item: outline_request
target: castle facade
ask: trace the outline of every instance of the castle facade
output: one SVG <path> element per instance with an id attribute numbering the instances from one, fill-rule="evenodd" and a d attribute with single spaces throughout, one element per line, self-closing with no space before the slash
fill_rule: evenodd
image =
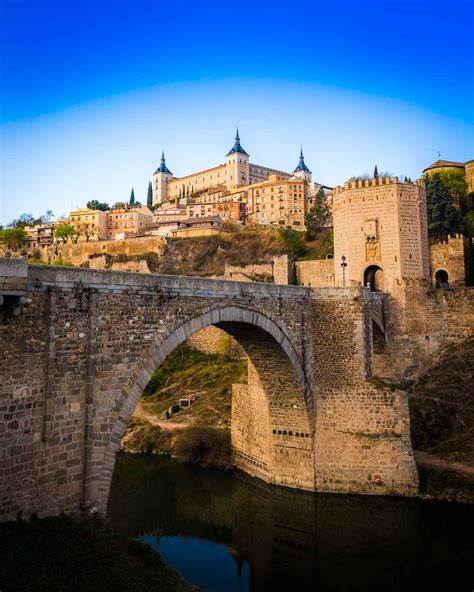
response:
<path id="1" fill-rule="evenodd" d="M 175 177 L 168 168 L 163 152 L 160 165 L 153 175 L 153 205 L 163 204 L 168 206 L 181 204 L 197 211 L 215 211 L 215 204 L 226 203 L 229 211 L 242 212 L 247 220 L 263 224 L 291 226 L 297 228 L 304 228 L 304 216 L 309 210 L 317 192 L 322 186 L 327 193 L 330 189 L 312 181 L 312 174 L 306 164 L 301 150 L 298 164 L 292 172 L 281 171 L 262 165 L 251 163 L 249 155 L 241 145 L 239 134 L 237 129 L 234 145 L 226 155 L 226 163 L 182 177 Z M 245 209 L 239 208 L 238 203 L 246 205 Z"/>

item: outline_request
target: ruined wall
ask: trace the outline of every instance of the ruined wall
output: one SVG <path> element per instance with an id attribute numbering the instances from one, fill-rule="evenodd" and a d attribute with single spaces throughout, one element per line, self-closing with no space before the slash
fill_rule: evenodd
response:
<path id="1" fill-rule="evenodd" d="M 260 264 L 253 264 L 242 266 L 235 266 L 226 264 L 223 279 L 247 282 L 264 282 L 273 283 L 273 263 L 264 263 Z"/>
<path id="2" fill-rule="evenodd" d="M 286 285 L 295 283 L 294 278 L 294 261 L 292 255 L 282 255 L 280 256 L 275 256 L 273 266 L 273 280 L 275 284 L 279 284 Z"/>
<path id="3" fill-rule="evenodd" d="M 188 346 L 207 354 L 223 354 L 235 359 L 239 359 L 246 355 L 240 345 L 228 334 L 223 330 L 211 325 L 199 331 L 188 338 L 186 342 Z"/>
<path id="4" fill-rule="evenodd" d="M 62 244 L 59 243 L 55 245 L 39 248 L 42 260 L 52 263 L 60 259 L 66 263 L 70 263 L 77 266 L 90 261 L 90 256 L 99 254 L 106 255 L 137 255 L 149 252 L 153 252 L 160 254 L 165 244 L 164 238 L 156 237 L 146 236 L 119 240 L 96 241 Z"/>
<path id="5" fill-rule="evenodd" d="M 389 349 L 396 377 L 401 378 L 408 376 L 442 349 L 453 343 L 457 343 L 474 334 L 474 288 L 460 288 L 438 289 L 429 288 L 424 281 L 405 280 L 390 295 L 390 305 L 387 312 L 387 320 Z"/>
<path id="6" fill-rule="evenodd" d="M 298 285 L 317 287 L 327 287 L 335 285 L 335 273 L 334 268 L 335 266 L 334 259 L 320 259 L 322 260 L 295 261 L 296 279 L 297 286 Z"/>
<path id="7" fill-rule="evenodd" d="M 460 235 L 453 236 L 448 236 L 448 240 L 430 245 L 430 266 L 432 287 L 436 287 L 436 273 L 440 270 L 445 270 L 448 274 L 449 287 L 460 287 L 465 286 L 465 267 L 464 244 L 464 238 Z"/>

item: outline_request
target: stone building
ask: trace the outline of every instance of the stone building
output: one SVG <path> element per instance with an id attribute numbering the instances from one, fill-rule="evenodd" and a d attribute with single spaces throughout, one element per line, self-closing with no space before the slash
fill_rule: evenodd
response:
<path id="1" fill-rule="evenodd" d="M 54 223 L 47 223 L 33 226 L 26 226 L 25 231 L 27 235 L 27 239 L 26 248 L 31 250 L 34 249 L 40 249 L 52 245 L 54 241 Z"/>
<path id="2" fill-rule="evenodd" d="M 466 180 L 468 187 L 468 192 L 470 193 L 474 192 L 474 159 L 470 160 L 465 163 L 465 172 Z"/>
<path id="3" fill-rule="evenodd" d="M 430 245 L 430 264 L 431 280 L 432 286 L 437 288 L 460 287 L 465 286 L 466 272 L 465 241 L 460 234 L 453 236 L 448 236 L 447 240 Z"/>
<path id="4" fill-rule="evenodd" d="M 123 239 L 143 234 L 146 228 L 152 224 L 153 220 L 153 215 L 147 206 L 131 206 L 124 204 L 123 206 L 112 208 L 107 214 L 107 238 L 112 239 Z"/>
<path id="5" fill-rule="evenodd" d="M 429 282 L 429 259 L 426 202 L 424 185 L 422 180 L 411 183 L 400 183 L 397 177 L 384 177 L 375 179 L 354 181 L 345 183 L 344 187 L 335 187 L 333 194 L 333 209 L 335 250 L 334 257 L 336 285 L 351 284 L 368 286 L 377 291 L 390 291 L 393 286 L 404 278 L 423 279 Z M 341 266 L 342 257 L 346 258 L 346 266 Z"/>
<path id="6" fill-rule="evenodd" d="M 460 162 L 440 160 L 437 161 L 425 168 L 422 172 L 426 175 L 436 173 L 440 173 L 454 171 L 458 171 L 463 172 L 467 183 L 468 193 L 474 192 L 474 160 L 470 160 L 464 163 Z M 455 204 L 459 206 L 459 203 Z"/>
<path id="7" fill-rule="evenodd" d="M 208 204 L 205 214 L 220 214 L 224 219 L 242 220 L 245 212 L 241 206 L 213 207 L 210 203 L 243 202 L 246 206 L 246 215 L 254 222 L 304 228 L 304 217 L 310 206 L 315 195 L 322 185 L 313 181 L 311 172 L 305 163 L 303 153 L 301 149 L 298 166 L 291 173 L 274 169 L 261 165 L 250 163 L 248 154 L 241 145 L 239 134 L 237 129 L 234 145 L 226 155 L 226 163 L 176 179 L 167 167 L 163 153 L 160 165 L 153 176 L 153 204 L 159 204 L 168 202 L 185 203 L 190 207 L 197 203 Z M 330 187 L 324 187 L 326 194 L 330 192 Z M 202 215 L 202 207 L 198 215 Z"/>
<path id="8" fill-rule="evenodd" d="M 199 203 L 189 204 L 186 209 L 189 218 L 195 218 L 205 216 L 219 215 L 223 221 L 228 221 L 236 223 L 242 222 L 245 218 L 246 208 L 243 201 L 223 198 L 221 201 L 216 200 L 208 201 L 201 200 Z"/>
<path id="9" fill-rule="evenodd" d="M 75 228 L 79 235 L 79 240 L 101 240 L 107 238 L 107 213 L 100 210 L 92 210 L 88 208 L 80 208 L 70 213 L 69 222 Z"/>
<path id="10" fill-rule="evenodd" d="M 213 215 L 187 219 L 178 223 L 178 228 L 171 231 L 171 235 L 175 238 L 192 238 L 210 236 L 220 233 L 223 225 L 223 220 L 218 216 Z"/>

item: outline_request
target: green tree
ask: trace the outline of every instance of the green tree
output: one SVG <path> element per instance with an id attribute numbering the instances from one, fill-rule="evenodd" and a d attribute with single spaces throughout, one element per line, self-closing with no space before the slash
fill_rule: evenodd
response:
<path id="1" fill-rule="evenodd" d="M 94 199 L 86 203 L 86 207 L 92 210 L 96 210 L 105 211 L 103 212 L 110 210 L 110 208 L 108 204 L 104 202 L 99 202 L 98 200 Z"/>
<path id="2" fill-rule="evenodd" d="M 284 247 L 286 253 L 293 255 L 295 257 L 299 257 L 303 256 L 306 252 L 306 246 L 304 242 L 304 237 L 302 232 L 293 229 L 281 227 L 278 227 L 277 232 L 280 240 Z"/>
<path id="3" fill-rule="evenodd" d="M 428 229 L 429 233 L 437 237 L 442 237 L 448 234 L 454 234 L 460 231 L 462 215 L 459 209 L 454 206 L 452 195 L 439 173 L 434 173 L 425 177 L 428 220 Z"/>
<path id="4" fill-rule="evenodd" d="M 331 219 L 331 215 L 324 192 L 323 188 L 321 187 L 315 197 L 313 204 L 311 208 L 305 217 L 306 231 L 306 240 L 314 240 L 317 234 L 323 230 L 327 226 Z"/>
<path id="5" fill-rule="evenodd" d="M 21 226 L 16 228 L 8 228 L 0 231 L 0 242 L 5 249 L 10 249 L 16 252 L 24 243 L 26 241 L 27 235 L 25 231 Z"/>
<path id="6" fill-rule="evenodd" d="M 124 202 L 115 202 L 112 206 L 112 208 L 124 208 L 128 205 Z"/>
<path id="7" fill-rule="evenodd" d="M 374 179 L 378 179 L 379 176 L 378 171 L 377 165 L 375 165 L 375 167 L 373 177 Z"/>
<path id="8" fill-rule="evenodd" d="M 77 232 L 73 225 L 67 224 L 60 224 L 55 227 L 54 234 L 54 238 L 61 239 L 64 244 L 66 244 L 69 237 L 73 243 L 76 236 L 77 238 Z"/>
<path id="9" fill-rule="evenodd" d="M 147 207 L 150 208 L 153 206 L 153 196 L 152 185 L 151 181 L 149 181 L 147 195 Z"/>
<path id="10" fill-rule="evenodd" d="M 135 205 L 135 201 L 134 188 L 132 187 L 129 203 L 129 205 Z"/>
<path id="11" fill-rule="evenodd" d="M 468 188 L 464 171 L 458 169 L 456 170 L 448 169 L 439 171 L 434 174 L 439 174 L 443 182 L 448 189 L 455 205 L 461 208 L 461 212 L 466 213 L 466 203 L 468 192 Z"/>

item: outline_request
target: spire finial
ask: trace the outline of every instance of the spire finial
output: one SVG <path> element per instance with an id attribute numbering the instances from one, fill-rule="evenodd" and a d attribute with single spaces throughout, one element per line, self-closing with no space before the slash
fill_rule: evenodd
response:
<path id="1" fill-rule="evenodd" d="M 231 154 L 235 153 L 239 153 L 248 156 L 248 155 L 242 147 L 240 143 L 238 124 L 236 127 L 236 132 L 234 144 L 233 148 L 230 150 L 226 156 L 228 156 Z"/>
<path id="2" fill-rule="evenodd" d="M 304 156 L 303 152 L 302 145 L 300 145 L 300 150 L 299 163 L 295 170 L 292 172 L 301 171 L 305 171 L 310 172 L 304 161 Z"/>
<path id="3" fill-rule="evenodd" d="M 162 149 L 161 163 L 156 172 L 172 174 L 166 166 L 164 150 Z"/>

